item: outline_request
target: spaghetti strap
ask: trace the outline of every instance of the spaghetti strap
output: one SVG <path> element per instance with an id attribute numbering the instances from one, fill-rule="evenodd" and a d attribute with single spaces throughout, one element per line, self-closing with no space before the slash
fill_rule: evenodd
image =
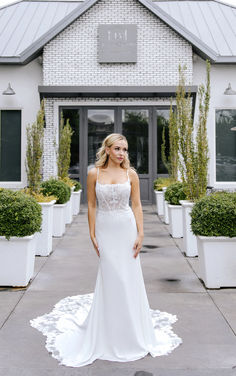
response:
<path id="1" fill-rule="evenodd" d="M 128 168 L 127 170 L 128 182 L 130 181 L 128 172 Z"/>
<path id="2" fill-rule="evenodd" d="M 99 170 L 99 166 L 97 169 L 97 183 L 98 181 Z"/>

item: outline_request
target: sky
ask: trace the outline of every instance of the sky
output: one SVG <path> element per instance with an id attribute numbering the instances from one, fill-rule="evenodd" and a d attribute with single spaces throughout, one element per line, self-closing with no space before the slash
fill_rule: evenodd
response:
<path id="1" fill-rule="evenodd" d="M 8 4 L 13 3 L 16 1 L 14 0 L 0 0 L 0 7 L 5 5 Z M 227 4 L 233 5 L 236 6 L 236 0 L 220 0 L 223 2 Z"/>

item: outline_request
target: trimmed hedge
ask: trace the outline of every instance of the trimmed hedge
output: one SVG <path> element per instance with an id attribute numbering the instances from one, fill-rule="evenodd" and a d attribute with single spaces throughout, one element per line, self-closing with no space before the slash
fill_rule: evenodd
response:
<path id="1" fill-rule="evenodd" d="M 17 191 L 13 191 L 9 189 L 0 189 L 0 236 L 5 236 L 9 240 L 11 236 L 21 237 L 33 235 L 36 232 L 41 231 L 42 217 L 42 211 L 41 207 L 34 198 L 21 192 Z"/>
<path id="2" fill-rule="evenodd" d="M 215 236 L 236 237 L 236 193 L 218 192 L 205 197 L 200 200 L 196 202 L 191 212 L 191 226 L 192 230 L 195 235 L 210 236 Z"/>
<path id="3" fill-rule="evenodd" d="M 42 182 L 41 186 L 42 190 L 41 191 L 43 195 L 48 196 L 52 195 L 56 197 L 57 199 L 56 204 L 63 204 L 69 201 L 71 194 L 71 190 L 69 186 L 64 182 L 63 181 L 52 178 L 48 180 L 43 182 Z"/>
<path id="4" fill-rule="evenodd" d="M 75 187 L 74 192 L 76 192 L 82 189 L 82 186 L 80 182 L 76 180 L 74 180 L 72 179 L 73 182 Z"/>
<path id="5" fill-rule="evenodd" d="M 174 183 L 175 181 L 171 178 L 160 178 L 162 177 L 155 179 L 153 183 L 153 189 L 157 191 L 162 191 L 163 189 L 163 187 L 167 187 Z"/>
<path id="6" fill-rule="evenodd" d="M 186 194 L 184 190 L 184 184 L 180 182 L 175 182 L 177 183 L 172 184 L 168 187 L 167 188 L 165 192 L 165 200 L 168 201 L 169 204 L 174 205 L 180 205 L 180 200 L 185 200 L 186 198 Z"/>

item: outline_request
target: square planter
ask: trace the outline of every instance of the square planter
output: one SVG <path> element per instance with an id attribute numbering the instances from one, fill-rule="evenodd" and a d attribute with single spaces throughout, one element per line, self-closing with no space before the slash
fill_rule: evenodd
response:
<path id="1" fill-rule="evenodd" d="M 82 190 L 82 189 L 78 191 L 72 193 L 72 214 L 74 215 L 78 215 L 80 211 L 81 194 Z"/>
<path id="2" fill-rule="evenodd" d="M 156 196 L 156 206 L 157 214 L 161 216 L 162 215 L 164 214 L 164 192 L 162 191 L 154 191 Z"/>
<path id="3" fill-rule="evenodd" d="M 187 257 L 193 257 L 198 256 L 197 240 L 195 235 L 192 233 L 191 226 L 191 218 L 190 214 L 194 205 L 194 203 L 190 201 L 186 200 L 181 200 L 180 202 L 182 207 L 183 221 L 183 245 L 185 253 Z"/>
<path id="4" fill-rule="evenodd" d="M 164 197 L 164 207 L 163 205 L 164 213 L 164 222 L 165 224 L 169 224 L 169 220 L 168 207 L 168 203 L 165 199 Z M 163 189 L 164 196 L 165 194 L 165 192 L 167 188 L 165 186 Z"/>
<path id="5" fill-rule="evenodd" d="M 56 237 L 60 237 L 64 234 L 65 230 L 65 212 L 66 204 L 54 204 L 53 207 L 53 236 Z"/>
<path id="6" fill-rule="evenodd" d="M 12 237 L 8 241 L 4 236 L 0 236 L 0 286 L 27 286 L 30 280 L 33 276 L 34 270 L 35 258 L 34 247 L 35 243 L 34 239 L 35 235 L 23 237 Z"/>
<path id="7" fill-rule="evenodd" d="M 168 210 L 169 218 L 170 226 L 169 224 L 170 233 L 173 238 L 179 238 L 183 237 L 183 225 L 182 206 L 180 205 L 172 205 L 168 204 Z"/>
<path id="8" fill-rule="evenodd" d="M 66 224 L 70 224 L 72 222 L 73 218 L 72 206 L 73 204 L 73 197 L 72 195 L 74 190 L 74 186 L 72 189 L 71 187 L 71 195 L 69 200 L 66 204 L 65 218 L 65 222 Z"/>
<path id="9" fill-rule="evenodd" d="M 197 236 L 197 240 L 199 257 L 199 264 L 200 276 L 204 283 L 207 288 L 234 287 L 236 287 L 236 237 L 232 238 L 226 237 L 215 237 Z"/>
<path id="10" fill-rule="evenodd" d="M 47 256 L 51 253 L 52 249 L 52 245 L 53 223 L 53 206 L 56 201 L 54 200 L 50 202 L 48 202 L 38 203 L 41 205 L 42 209 L 42 231 L 35 234 L 35 254 L 38 256 Z"/>

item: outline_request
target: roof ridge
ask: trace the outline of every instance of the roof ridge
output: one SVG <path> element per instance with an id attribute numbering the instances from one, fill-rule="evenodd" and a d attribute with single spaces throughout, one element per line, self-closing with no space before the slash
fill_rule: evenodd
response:
<path id="1" fill-rule="evenodd" d="M 23 0 L 17 0 L 11 3 L 7 4 L 6 4 L 2 6 L 0 6 L 0 10 L 4 9 L 5 8 L 9 7 L 13 5 L 17 5 L 15 4 L 25 1 Z"/>

